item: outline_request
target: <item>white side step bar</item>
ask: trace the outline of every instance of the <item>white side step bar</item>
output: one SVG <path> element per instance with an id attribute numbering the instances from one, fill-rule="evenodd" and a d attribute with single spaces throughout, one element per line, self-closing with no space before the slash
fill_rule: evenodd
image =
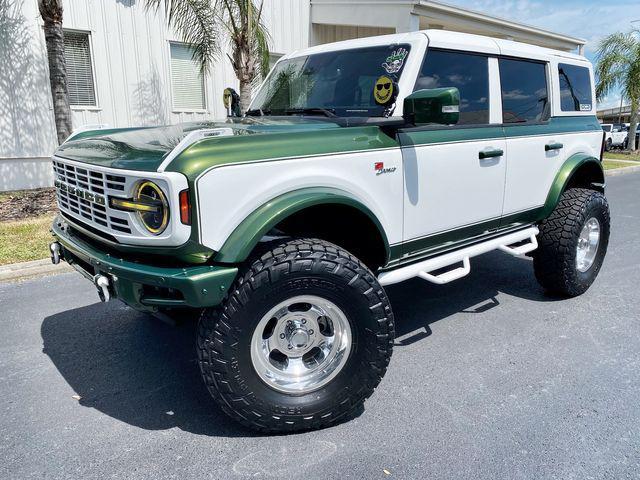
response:
<path id="1" fill-rule="evenodd" d="M 463 277 L 470 273 L 470 258 L 498 249 L 515 256 L 525 254 L 534 250 L 538 247 L 536 236 L 539 232 L 538 227 L 532 227 L 497 238 L 420 262 L 380 274 L 378 280 L 382 286 L 394 284 L 416 277 L 423 279 L 436 284 L 445 284 Z M 462 266 L 438 275 L 432 275 L 430 272 L 460 263 L 462 261 Z M 514 247 L 510 246 L 528 240 L 528 243 Z"/>

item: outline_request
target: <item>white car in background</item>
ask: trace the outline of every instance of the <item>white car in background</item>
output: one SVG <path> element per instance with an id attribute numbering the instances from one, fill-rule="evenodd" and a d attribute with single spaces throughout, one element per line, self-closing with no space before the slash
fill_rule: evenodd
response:
<path id="1" fill-rule="evenodd" d="M 622 126 L 624 126 L 625 134 L 625 138 L 624 143 L 622 148 L 625 150 L 628 150 L 630 126 L 630 123 L 626 123 Z M 639 125 L 636 129 L 636 140 L 635 144 L 636 150 L 640 144 L 640 127 Z"/>
<path id="2" fill-rule="evenodd" d="M 605 133 L 605 150 L 608 151 L 614 148 L 624 148 L 627 138 L 628 133 L 626 128 L 622 125 L 618 124 L 602 124 L 602 128 Z"/>

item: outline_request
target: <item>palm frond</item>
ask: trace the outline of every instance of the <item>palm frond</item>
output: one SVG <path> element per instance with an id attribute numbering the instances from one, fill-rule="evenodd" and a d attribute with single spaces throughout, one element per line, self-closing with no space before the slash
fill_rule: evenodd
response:
<path id="1" fill-rule="evenodd" d="M 253 37 L 253 52 L 260 66 L 260 73 L 262 77 L 266 76 L 269 70 L 270 56 L 270 48 L 271 38 L 267 28 L 263 21 L 262 15 L 264 0 L 262 0 L 256 14 L 252 37 Z"/>
<path id="2" fill-rule="evenodd" d="M 599 101 L 615 88 L 620 88 L 623 97 L 633 101 L 640 99 L 640 39 L 637 32 L 633 31 L 626 33 L 620 32 L 609 35 L 600 42 L 596 54 L 596 96 Z"/>
<path id="3" fill-rule="evenodd" d="M 217 0 L 216 7 L 221 25 L 226 31 L 232 52 L 229 57 L 237 76 L 247 79 L 253 83 L 269 71 L 269 45 L 272 39 L 262 18 L 263 8 L 263 1 L 258 5 L 252 0 Z"/>
<path id="4" fill-rule="evenodd" d="M 194 58 L 200 63 L 203 74 L 208 72 L 219 53 L 218 32 L 216 28 L 216 21 L 217 17 L 215 9 L 210 0 L 145 0 L 146 9 L 158 11 L 162 8 L 168 25 L 178 33 L 184 42 L 190 44 L 194 50 Z"/>

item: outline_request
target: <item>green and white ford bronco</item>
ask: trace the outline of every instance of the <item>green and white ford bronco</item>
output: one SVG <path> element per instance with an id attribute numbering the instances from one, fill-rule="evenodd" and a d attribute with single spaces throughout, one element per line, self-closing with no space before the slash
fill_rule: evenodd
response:
<path id="1" fill-rule="evenodd" d="M 394 340 L 394 316 L 384 287 L 416 277 L 441 285 L 469 274 L 471 258 L 492 250 L 533 257 L 534 274 L 546 292 L 573 297 L 587 291 L 601 268 L 608 244 L 610 226 L 602 166 L 603 132 L 596 118 L 592 66 L 584 57 L 505 40 L 434 30 L 340 42 L 311 48 L 284 56 L 268 75 L 244 117 L 218 122 L 149 128 L 101 129 L 76 133 L 54 153 L 53 162 L 60 213 L 53 225 L 52 261 L 65 260 L 94 282 L 102 299 L 118 298 L 136 310 L 176 317 L 200 311 L 197 348 L 202 376 L 211 394 L 225 412 L 247 426 L 269 433 L 326 427 L 354 415 L 387 371 Z"/>

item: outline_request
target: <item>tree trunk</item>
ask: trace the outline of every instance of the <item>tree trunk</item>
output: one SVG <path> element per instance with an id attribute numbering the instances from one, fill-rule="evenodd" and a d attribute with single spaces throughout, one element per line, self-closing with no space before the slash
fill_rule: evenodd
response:
<path id="1" fill-rule="evenodd" d="M 241 112 L 244 114 L 247 110 L 251 102 L 252 90 L 252 82 L 245 79 L 241 76 L 240 83 L 240 104 Z"/>
<path id="2" fill-rule="evenodd" d="M 49 74 L 58 142 L 61 144 L 71 133 L 72 129 L 71 114 L 66 78 L 66 65 L 64 55 L 64 39 L 62 25 L 62 2 L 58 0 L 39 0 L 39 9 L 44 22 L 44 29 L 48 58 Z"/>
<path id="3" fill-rule="evenodd" d="M 639 147 L 636 143 L 636 133 L 638 125 L 638 101 L 631 101 L 630 126 L 628 136 L 628 148 L 630 151 L 634 151 Z"/>

